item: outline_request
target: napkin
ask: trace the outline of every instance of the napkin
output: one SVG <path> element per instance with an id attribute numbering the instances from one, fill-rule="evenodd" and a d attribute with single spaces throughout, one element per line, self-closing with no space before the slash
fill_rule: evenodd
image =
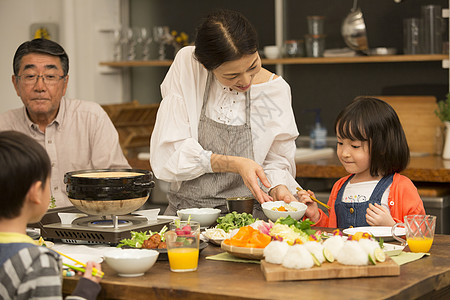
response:
<path id="1" fill-rule="evenodd" d="M 392 256 L 391 259 L 395 261 L 398 265 L 402 265 L 419 259 L 423 257 L 424 256 L 428 256 L 431 254 L 429 253 L 420 253 L 406 252 L 402 251 L 398 256 Z"/>
<path id="2" fill-rule="evenodd" d="M 223 252 L 216 255 L 207 256 L 206 259 L 222 261 L 238 262 L 243 263 L 253 263 L 260 264 L 260 260 L 254 260 L 239 258 L 232 255 L 226 252 Z"/>

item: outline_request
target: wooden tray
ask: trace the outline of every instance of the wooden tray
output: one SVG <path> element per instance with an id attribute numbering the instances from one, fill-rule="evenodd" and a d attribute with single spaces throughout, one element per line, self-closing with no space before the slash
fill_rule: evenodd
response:
<path id="1" fill-rule="evenodd" d="M 386 257 L 386 261 L 382 263 L 377 263 L 376 265 L 356 266 L 343 265 L 337 262 L 329 263 L 325 262 L 319 267 L 315 266 L 309 269 L 290 269 L 286 268 L 281 265 L 268 263 L 264 260 L 261 261 L 261 268 L 267 281 L 277 281 L 300 280 L 328 279 L 337 278 L 371 277 L 384 276 L 396 276 L 400 275 L 400 266 L 389 257 Z"/>

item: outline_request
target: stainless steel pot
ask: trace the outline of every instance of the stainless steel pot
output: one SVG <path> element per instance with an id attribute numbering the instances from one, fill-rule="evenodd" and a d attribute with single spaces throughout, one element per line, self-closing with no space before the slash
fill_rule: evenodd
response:
<path id="1" fill-rule="evenodd" d="M 84 212 L 91 215 L 124 215 L 134 211 L 141 207 L 149 197 L 154 186 L 153 175 L 151 171 L 136 169 L 96 169 L 70 172 L 65 174 L 64 179 L 69 200 L 75 207 Z"/>
<path id="2" fill-rule="evenodd" d="M 357 0 L 354 0 L 353 7 L 350 12 L 346 17 L 343 22 L 341 28 L 341 33 L 345 42 L 349 48 L 354 50 L 361 51 L 367 54 L 368 48 L 369 50 L 366 32 L 366 28 L 362 12 L 357 6 Z"/>

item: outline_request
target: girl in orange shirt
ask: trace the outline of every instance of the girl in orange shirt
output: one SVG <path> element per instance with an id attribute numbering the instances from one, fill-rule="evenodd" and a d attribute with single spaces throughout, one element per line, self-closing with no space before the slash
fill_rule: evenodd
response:
<path id="1" fill-rule="evenodd" d="M 379 99 L 367 97 L 358 97 L 338 115 L 335 125 L 337 140 L 337 156 L 347 172 L 352 174 L 338 180 L 333 186 L 328 203 L 331 208 L 327 217 L 323 211 L 318 209 L 317 203 L 312 201 L 309 197 L 315 195 L 310 191 L 298 191 L 299 200 L 308 206 L 305 216 L 315 223 L 315 226 L 344 228 L 366 226 L 391 226 L 398 222 L 402 222 L 405 215 L 416 214 L 425 214 L 423 203 L 412 181 L 399 173 L 404 170 L 409 162 L 410 155 L 409 149 L 403 129 L 396 113 L 390 105 Z"/>

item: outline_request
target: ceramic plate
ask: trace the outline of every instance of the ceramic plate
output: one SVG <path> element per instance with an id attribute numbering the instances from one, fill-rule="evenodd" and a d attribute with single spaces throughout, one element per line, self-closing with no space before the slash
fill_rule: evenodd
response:
<path id="1" fill-rule="evenodd" d="M 103 262 L 103 258 L 97 255 L 85 254 L 65 253 L 63 254 L 67 254 L 66 255 L 77 260 L 80 262 L 85 263 L 88 261 L 93 261 L 99 263 Z M 75 266 L 79 266 L 81 265 L 75 262 L 63 256 L 61 256 L 63 261 L 63 263 Z"/>
<path id="2" fill-rule="evenodd" d="M 229 237 L 215 238 L 209 238 L 207 232 L 205 231 L 204 230 L 201 234 L 201 239 L 205 241 L 217 246 L 221 246 L 222 241 L 226 240 L 225 239 L 230 237 L 229 233 L 228 236 Z M 208 230 L 207 228 L 206 230 Z"/>
<path id="3" fill-rule="evenodd" d="M 375 237 L 384 237 L 382 238 L 388 237 L 392 237 L 391 230 L 392 227 L 388 226 L 368 226 L 366 227 L 362 227 L 348 228 L 343 230 L 343 233 L 348 235 L 352 235 L 356 233 L 357 232 L 367 232 L 371 234 Z M 397 227 L 395 232 L 397 236 L 402 236 L 406 234 L 406 229 Z"/>
<path id="4" fill-rule="evenodd" d="M 254 248 L 240 247 L 228 245 L 222 242 L 221 247 L 222 249 L 231 254 L 234 256 L 241 258 L 259 260 L 263 258 L 263 256 L 264 248 Z"/>
<path id="5" fill-rule="evenodd" d="M 406 247 L 404 246 L 398 245 L 386 243 L 383 243 L 383 249 L 385 253 L 389 256 L 396 256 L 400 254 L 403 250 Z"/>

